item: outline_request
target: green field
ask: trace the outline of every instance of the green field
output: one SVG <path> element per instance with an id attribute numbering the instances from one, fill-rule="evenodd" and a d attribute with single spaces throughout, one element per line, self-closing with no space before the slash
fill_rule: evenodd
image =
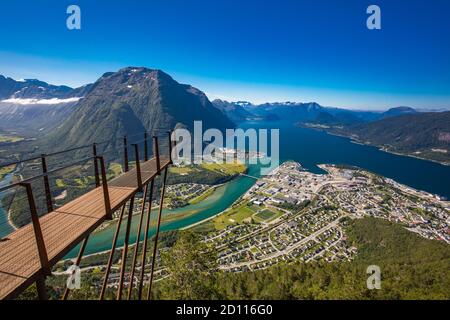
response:
<path id="1" fill-rule="evenodd" d="M 182 175 L 186 175 L 193 171 L 193 168 L 191 167 L 179 167 L 171 166 L 169 169 L 169 173 L 172 173 Z"/>
<path id="2" fill-rule="evenodd" d="M 0 143 L 4 143 L 6 142 L 11 143 L 18 142 L 24 140 L 22 137 L 13 135 L 0 134 Z"/>
<path id="3" fill-rule="evenodd" d="M 235 162 L 237 163 L 227 164 L 229 163 L 219 164 L 214 163 L 208 164 L 202 164 L 201 167 L 211 171 L 216 171 L 221 172 L 228 175 L 233 175 L 238 174 L 245 173 L 247 167 L 243 164 L 239 163 Z"/>
<path id="4" fill-rule="evenodd" d="M 256 222 L 268 222 L 273 220 L 281 216 L 283 213 L 279 211 L 275 210 L 263 209 L 265 210 L 263 210 L 255 215 L 254 218 Z"/>
<path id="5" fill-rule="evenodd" d="M 121 164 L 117 163 L 111 163 L 109 167 L 109 171 L 115 176 L 122 174 L 122 168 Z"/>
<path id="6" fill-rule="evenodd" d="M 56 183 L 55 181 L 57 187 L 59 188 L 63 188 L 67 186 L 66 185 L 63 179 L 56 179 Z"/>
<path id="7" fill-rule="evenodd" d="M 230 225 L 238 224 L 243 223 L 244 220 L 252 217 L 255 213 L 252 209 L 247 206 L 247 203 L 245 203 L 225 213 L 220 215 L 213 220 L 216 228 L 218 230 L 224 229 Z"/>
<path id="8" fill-rule="evenodd" d="M 256 218 L 257 217 L 263 220 L 268 220 L 272 218 L 277 214 L 267 209 L 266 209 L 256 214 Z"/>
<path id="9" fill-rule="evenodd" d="M 14 171 L 15 167 L 15 165 L 11 165 L 13 166 L 9 166 L 1 168 L 0 169 L 0 179 L 2 179 L 8 174 Z"/>
<path id="10" fill-rule="evenodd" d="M 203 193 L 197 197 L 189 201 L 189 204 L 196 204 L 204 200 L 214 193 L 215 188 L 210 188 Z"/>
<path id="11" fill-rule="evenodd" d="M 93 176 L 85 176 L 87 177 L 78 178 L 74 179 L 74 180 L 77 185 L 77 187 L 84 188 L 86 188 L 93 184 L 95 179 Z"/>

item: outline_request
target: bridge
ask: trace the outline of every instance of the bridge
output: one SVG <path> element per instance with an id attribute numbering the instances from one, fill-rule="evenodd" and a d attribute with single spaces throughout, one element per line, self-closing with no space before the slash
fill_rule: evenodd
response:
<path id="1" fill-rule="evenodd" d="M 0 188 L 1 193 L 17 187 L 25 190 L 31 219 L 30 223 L 14 231 L 0 240 L 0 299 L 13 299 L 35 282 L 39 299 L 48 299 L 44 281 L 51 273 L 51 269 L 70 251 L 81 243 L 79 252 L 75 265 L 80 266 L 89 237 L 103 222 L 113 219 L 113 215 L 116 211 L 120 212 L 99 297 L 99 299 L 104 299 L 120 229 L 122 222 L 126 223 L 126 231 L 121 260 L 120 273 L 116 299 L 122 299 L 127 268 L 126 267 L 131 225 L 135 198 L 138 193 L 143 193 L 138 232 L 136 239 L 129 279 L 128 299 L 130 299 L 134 284 L 138 291 L 138 298 L 143 299 L 143 284 L 148 243 L 147 236 L 149 231 L 153 192 L 156 177 L 161 176 L 162 183 L 157 220 L 157 227 L 151 262 L 150 281 L 146 298 L 150 298 L 155 266 L 155 261 L 168 168 L 172 163 L 171 154 L 172 148 L 170 131 L 168 137 L 168 153 L 160 154 L 157 135 L 152 137 L 153 152 L 150 159 L 148 153 L 148 133 L 143 133 L 144 159 L 140 159 L 139 152 L 140 143 L 131 144 L 127 143 L 127 137 L 123 137 L 123 156 L 124 172 L 108 182 L 105 156 L 97 153 L 98 143 L 84 146 L 0 165 L 0 168 L 38 160 L 42 169 L 42 173 L 27 179 L 23 179 Z M 78 163 L 85 163 L 90 161 L 95 171 L 95 188 L 57 208 L 55 208 L 49 181 L 50 174 L 64 170 Z M 49 156 L 63 156 L 69 152 L 86 149 L 91 148 L 92 155 L 79 161 L 50 171 L 47 164 Z M 39 214 L 33 192 L 32 183 L 39 180 L 43 183 L 45 192 L 46 214 Z M 141 267 L 138 276 L 138 283 L 134 283 L 142 230 L 145 235 L 142 245 Z M 129 147 L 134 150 L 134 167 L 130 169 Z M 61 299 L 67 299 L 71 293 L 67 287 Z M 127 204 L 129 208 L 125 215 Z"/>
<path id="2" fill-rule="evenodd" d="M 243 173 L 238 174 L 241 176 L 242 176 L 254 179 L 254 180 L 258 180 L 261 179 L 255 176 L 250 175 Z"/>

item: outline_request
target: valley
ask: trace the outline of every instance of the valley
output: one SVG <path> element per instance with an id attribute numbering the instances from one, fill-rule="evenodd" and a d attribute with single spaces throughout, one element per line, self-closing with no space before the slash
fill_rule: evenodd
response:
<path id="1" fill-rule="evenodd" d="M 216 100 L 211 103 L 202 92 L 190 86 L 179 84 L 168 75 L 158 70 L 129 67 L 114 73 L 106 73 L 92 86 L 87 87 L 82 98 L 73 104 L 58 104 L 35 116 L 35 121 L 23 131 L 15 132 L 3 125 L 0 144 L 4 149 L 0 155 L 3 162 L 48 151 L 55 151 L 54 146 L 77 146 L 99 141 L 99 153 L 105 155 L 108 165 L 106 176 L 110 179 L 122 173 L 123 136 L 128 135 L 128 142 L 142 146 L 141 132 L 149 131 L 155 134 L 177 127 L 189 127 L 191 120 L 204 119 L 204 127 L 275 128 L 280 130 L 280 165 L 271 176 L 260 176 L 260 165 L 240 164 L 220 164 L 221 157 L 200 165 L 181 164 L 170 168 L 161 225 L 162 237 L 160 254 L 172 249 L 180 234 L 191 231 L 200 236 L 202 245 L 215 248 L 216 262 L 221 274 L 249 274 L 288 265 L 324 263 L 333 265 L 358 261 L 361 248 L 352 241 L 350 230 L 357 220 L 375 219 L 388 221 L 427 240 L 449 244 L 448 226 L 449 206 L 444 200 L 450 196 L 450 190 L 446 178 L 450 178 L 449 167 L 436 163 L 390 154 L 369 146 L 353 143 L 347 136 L 357 139 L 346 128 L 368 132 L 368 127 L 400 120 L 404 117 L 417 117 L 426 122 L 427 118 L 446 114 L 420 114 L 404 108 L 381 113 L 365 111 L 356 112 L 324 107 L 314 103 L 279 103 L 256 106 L 246 102 L 232 103 Z M 49 178 L 55 205 L 60 206 L 90 189 L 95 184 L 92 163 L 84 162 Z M 87 277 L 95 279 L 106 263 L 117 221 L 117 212 L 113 220 L 106 222 L 92 234 L 86 247 L 86 259 L 81 268 Z M 24 193 L 2 194 L 0 236 L 6 236 L 14 228 L 30 222 Z M 41 171 L 39 160 L 20 167 L 6 167 L 1 170 L 2 180 L 28 177 Z M 79 251 L 77 246 L 55 268 L 55 277 L 49 282 L 58 282 L 65 278 L 64 271 Z M 136 242 L 139 208 L 143 201 L 138 196 L 131 226 L 130 243 Z M 34 188 L 38 211 L 45 212 L 44 186 L 36 184 Z M 157 282 L 168 277 L 163 259 L 158 254 L 156 276 Z M 119 255 L 126 236 L 122 228 L 118 235 L 118 248 L 114 260 L 113 271 L 119 267 Z M 77 151 L 70 158 L 56 157 L 49 165 L 62 165 L 86 155 Z M 33 107 L 26 106 L 19 113 L 9 114 L 10 120 L 22 113 L 23 118 L 33 114 Z M 446 136 L 443 145 L 433 145 L 431 152 L 446 155 Z M 152 207 L 158 206 L 160 182 L 157 178 Z M 151 220 L 149 233 L 140 237 L 154 237 L 156 221 Z M 118 274 L 112 272 L 109 287 L 117 286 Z M 51 124 L 41 125 L 48 116 L 50 111 L 55 114 Z M 177 107 L 185 102 L 189 108 L 189 114 Z M 437 133 L 445 129 L 445 118 L 441 125 L 437 125 Z M 162 142 L 160 152 L 168 147 Z M 131 156 L 130 167 L 135 165 Z M 408 130 L 406 125 L 397 125 Z"/>
<path id="2" fill-rule="evenodd" d="M 415 235 L 428 242 L 446 246 L 444 251 L 448 252 L 450 237 L 448 231 L 450 220 L 450 202 L 442 201 L 427 193 L 415 190 L 394 181 L 354 167 L 331 165 L 319 165 L 327 174 L 314 174 L 307 171 L 297 162 L 285 162 L 269 176 L 260 178 L 251 188 L 230 207 L 220 214 L 188 228 L 188 230 L 200 234 L 202 243 L 208 248 L 213 248 L 221 274 L 241 274 L 246 275 L 264 270 L 271 273 L 274 268 L 298 267 L 299 262 L 307 265 L 326 264 L 337 267 L 350 263 L 356 267 L 366 258 L 367 250 L 359 239 L 355 241 L 353 229 L 355 225 L 370 223 L 377 228 L 389 228 L 390 223 L 410 234 L 407 238 L 414 239 Z M 82 269 L 85 277 L 95 278 L 95 273 L 102 268 L 108 256 L 106 252 L 87 257 Z M 178 231 L 166 231 L 163 235 L 160 250 L 162 255 L 170 250 L 178 238 Z M 168 278 L 167 267 L 159 255 L 157 260 L 156 283 Z M 65 275 L 61 263 L 54 274 L 53 283 Z M 113 288 L 117 283 L 117 275 L 114 271 L 109 282 L 109 287 Z M 388 239 L 389 246 L 395 245 L 392 239 Z"/>
<path id="3" fill-rule="evenodd" d="M 328 173 L 324 175 L 313 174 L 304 170 L 299 163 L 285 162 L 269 176 L 261 178 L 239 201 L 221 215 L 195 227 L 205 233 L 204 241 L 212 247 L 218 248 L 218 262 L 222 270 L 233 272 L 251 271 L 269 267 L 280 262 L 292 262 L 299 259 L 304 262 L 319 261 L 352 260 L 358 249 L 347 244 L 344 230 L 349 219 L 361 219 L 367 216 L 392 221 L 425 238 L 442 241 L 450 245 L 450 237 L 448 233 L 450 221 L 450 202 L 439 201 L 432 195 L 417 191 L 388 179 L 358 169 L 342 166 L 320 165 Z"/>

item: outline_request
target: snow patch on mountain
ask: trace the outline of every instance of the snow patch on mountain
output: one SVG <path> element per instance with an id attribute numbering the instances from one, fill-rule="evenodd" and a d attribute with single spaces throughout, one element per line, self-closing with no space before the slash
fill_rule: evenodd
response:
<path id="1" fill-rule="evenodd" d="M 1 102 L 5 103 L 9 103 L 23 105 L 55 105 L 60 104 L 71 103 L 79 101 L 82 97 L 74 97 L 70 98 L 62 99 L 57 98 L 45 99 L 41 99 L 25 98 L 27 99 L 19 98 L 13 98 L 7 99 L 0 101 Z"/>

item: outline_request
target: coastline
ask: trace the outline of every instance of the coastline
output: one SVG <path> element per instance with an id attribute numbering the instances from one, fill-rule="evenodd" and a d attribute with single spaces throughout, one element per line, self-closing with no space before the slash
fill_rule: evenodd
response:
<path id="1" fill-rule="evenodd" d="M 201 224 L 213 219 L 221 215 L 230 210 L 235 203 L 240 200 L 243 195 L 242 195 L 226 209 L 216 214 L 205 219 L 194 223 L 181 228 L 178 230 L 187 230 Z"/>
<path id="2" fill-rule="evenodd" d="M 8 211 L 7 220 L 9 224 L 14 230 L 15 231 L 19 229 L 14 223 L 12 220 L 11 215 L 11 210 L 9 209 Z"/>
<path id="3" fill-rule="evenodd" d="M 11 200 L 5 208 L 2 206 L 2 211 L 3 209 L 5 216 L 6 214 L 6 220 L 8 224 L 14 231 L 19 229 L 19 228 L 14 222 L 12 219 L 12 211 L 11 207 L 15 197 L 15 192 L 14 194 L 11 199 Z M 0 205 L 2 205 L 1 202 Z"/>
<path id="4" fill-rule="evenodd" d="M 393 185 L 401 188 L 402 191 L 408 194 L 416 196 L 426 197 L 434 201 L 439 201 L 445 203 L 450 203 L 449 201 L 443 200 L 435 200 L 434 195 L 422 190 L 416 189 L 407 185 L 402 184 L 394 180 L 392 180 Z M 232 209 L 233 205 L 241 200 L 245 193 L 237 199 L 226 209 L 214 215 L 197 222 L 190 224 L 176 230 L 188 230 L 204 223 L 208 221 L 212 220 L 221 215 Z M 325 174 L 331 174 L 327 168 L 330 164 L 318 164 L 316 165 L 327 173 Z M 92 253 L 85 256 L 93 256 L 106 253 L 111 250 L 105 250 L 100 252 Z M 76 258 L 64 259 L 67 260 L 72 260 Z M 361 169 L 365 171 L 371 172 L 364 169 Z M 221 186 L 226 184 L 226 183 L 219 185 Z M 131 244 L 132 247 L 135 244 Z M 122 247 L 117 247 L 118 249 Z"/>
<path id="5" fill-rule="evenodd" d="M 19 229 L 19 228 L 14 222 L 12 219 L 12 211 L 11 207 L 16 195 L 16 194 L 15 190 L 14 193 L 9 204 L 8 204 L 7 208 L 3 208 L 3 209 L 6 214 L 7 211 L 7 221 L 11 228 L 15 231 Z M 18 172 L 18 167 L 17 165 L 11 173 L 11 179 L 14 180 L 17 176 L 13 175 L 17 172 Z M 23 178 L 21 174 L 19 173 L 18 175 L 18 179 L 23 180 Z M 1 203 L 0 203 L 1 206 L 3 204 Z"/>
<path id="6" fill-rule="evenodd" d="M 387 147 L 380 146 L 375 144 L 368 143 L 354 138 L 354 137 L 348 135 L 336 133 L 323 128 L 303 125 L 299 125 L 300 127 L 310 129 L 321 131 L 333 136 L 341 137 L 349 139 L 351 143 L 359 144 L 359 145 L 375 147 L 379 150 L 388 153 L 400 156 L 404 156 L 414 158 L 421 160 L 428 161 L 442 165 L 446 166 L 450 166 L 450 162 L 444 162 L 432 159 L 422 157 L 415 155 L 403 153 L 398 152 L 387 149 Z"/>

